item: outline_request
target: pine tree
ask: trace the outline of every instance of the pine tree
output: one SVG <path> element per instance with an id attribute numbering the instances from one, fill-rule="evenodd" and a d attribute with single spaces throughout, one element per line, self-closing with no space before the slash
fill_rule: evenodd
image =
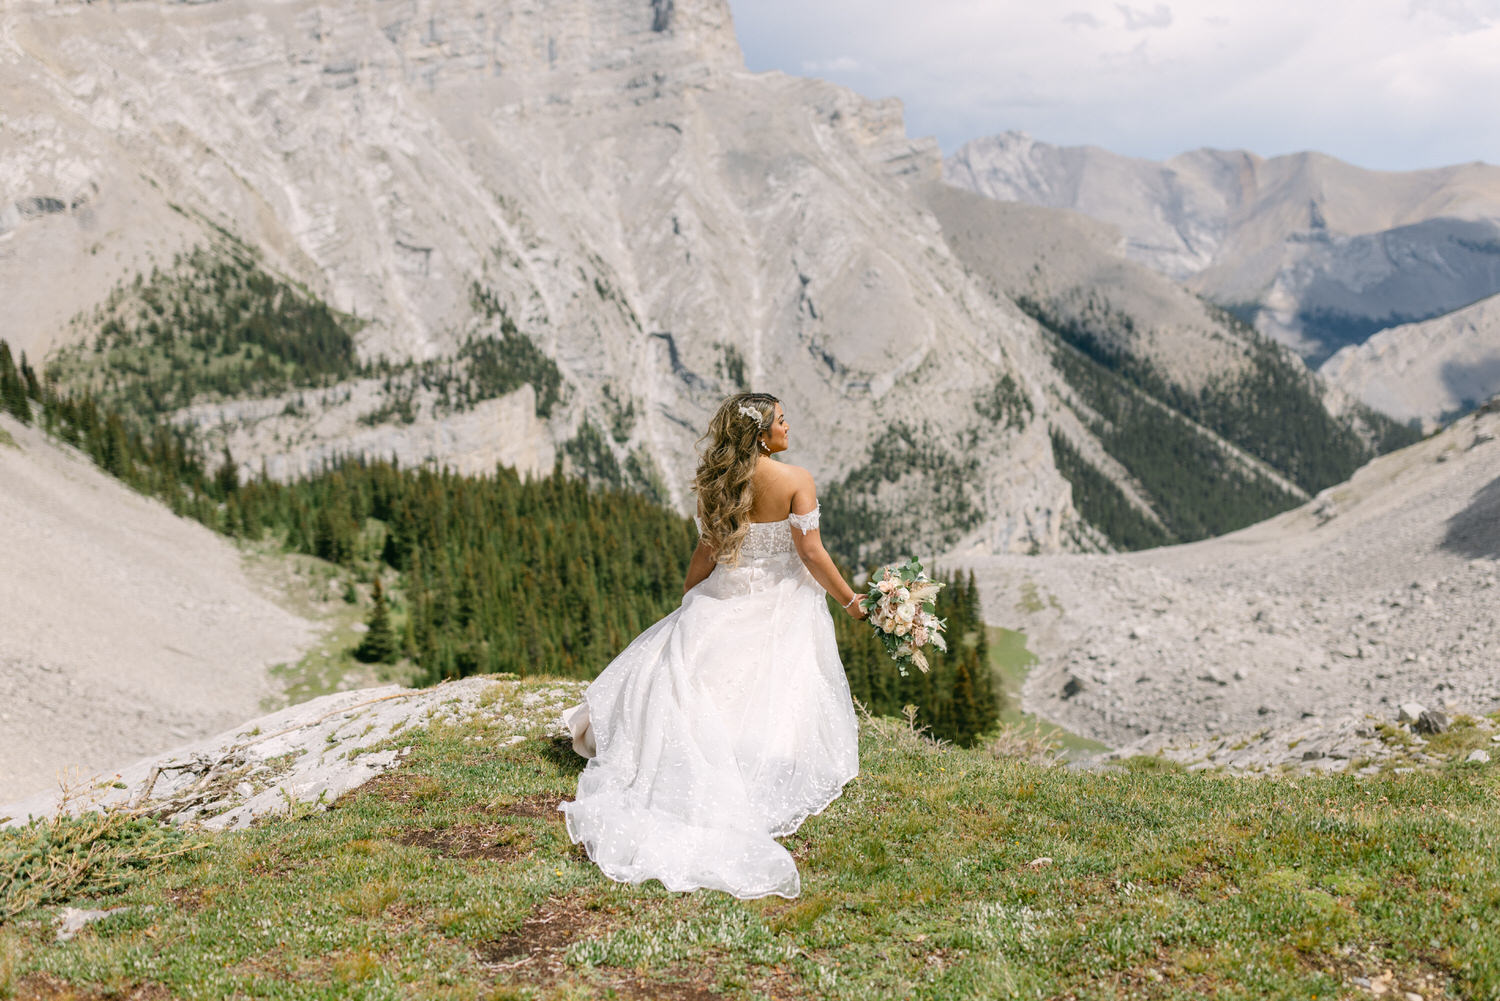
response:
<path id="1" fill-rule="evenodd" d="M 389 613 L 381 581 L 377 574 L 374 584 L 373 593 L 374 606 L 367 622 L 368 631 L 353 653 L 357 660 L 368 663 L 393 663 L 397 657 L 399 642 L 390 623 Z"/>
<path id="2" fill-rule="evenodd" d="M 220 496 L 226 498 L 237 491 L 240 485 L 237 465 L 226 443 L 222 453 L 222 462 L 215 475 L 215 484 Z"/>
<path id="3" fill-rule="evenodd" d="M 23 424 L 29 424 L 31 420 L 31 413 L 26 391 L 26 385 L 16 368 L 7 342 L 0 339 L 0 409 L 10 413 Z"/>
<path id="4" fill-rule="evenodd" d="M 29 364 L 24 351 L 20 355 L 19 373 L 24 384 L 26 395 L 40 403 L 43 399 L 42 387 L 34 368 Z"/>

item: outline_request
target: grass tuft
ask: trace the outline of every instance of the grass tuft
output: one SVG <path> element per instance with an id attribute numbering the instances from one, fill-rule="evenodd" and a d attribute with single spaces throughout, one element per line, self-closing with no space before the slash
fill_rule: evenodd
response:
<path id="1" fill-rule="evenodd" d="M 118 810 L 36 820 L 22 827 L 0 831 L 0 920 L 9 919 L 35 908 L 67 900 L 77 895 L 113 892 L 163 866 L 170 859 L 205 847 L 204 840 L 167 825 Z"/>

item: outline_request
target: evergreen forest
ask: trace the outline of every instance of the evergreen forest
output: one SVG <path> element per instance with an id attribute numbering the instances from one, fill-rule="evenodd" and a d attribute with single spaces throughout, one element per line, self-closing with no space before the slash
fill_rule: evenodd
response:
<path id="1" fill-rule="evenodd" d="M 374 582 L 374 608 L 356 657 L 375 663 L 409 657 L 425 683 L 488 672 L 592 678 L 642 630 L 677 606 L 696 535 L 691 522 L 635 491 L 596 486 L 555 469 L 546 477 L 526 481 L 505 467 L 483 477 L 349 457 L 289 484 L 258 477 L 242 483 L 233 455 L 205 456 L 191 434 L 160 419 L 148 422 L 105 408 L 90 392 L 66 392 L 44 382 L 0 340 L 0 407 L 29 423 L 39 407 L 41 426 L 132 487 L 226 535 L 246 539 L 275 538 L 288 549 L 339 564 Z M 833 608 L 838 641 L 854 696 L 875 715 L 895 715 L 910 703 L 935 735 L 969 745 L 994 725 L 998 712 L 974 581 L 934 574 L 947 583 L 937 612 L 949 622 L 950 654 L 933 651 L 931 673 L 901 677 L 867 627 Z"/>
<path id="2" fill-rule="evenodd" d="M 1345 480 L 1368 459 L 1420 439 L 1416 431 L 1361 406 L 1350 421 L 1332 417 L 1323 405 L 1310 371 L 1226 310 L 1210 309 L 1250 347 L 1245 371 L 1216 379 L 1194 392 L 1165 379 L 1153 365 L 1119 346 L 1135 335 L 1134 319 L 1092 296 L 1069 314 L 1023 295 L 1016 302 L 1051 335 L 1053 364 L 1075 394 L 1073 409 L 1108 454 L 1126 468 L 1157 518 L 1141 511 L 1109 477 L 1095 467 L 1055 428 L 1051 436 L 1058 469 L 1073 487 L 1074 502 L 1083 518 L 1123 550 L 1196 540 L 1245 527 L 1296 505 L 1302 498 L 1265 473 L 1237 460 L 1212 440 L 1217 434 L 1308 494 Z"/>

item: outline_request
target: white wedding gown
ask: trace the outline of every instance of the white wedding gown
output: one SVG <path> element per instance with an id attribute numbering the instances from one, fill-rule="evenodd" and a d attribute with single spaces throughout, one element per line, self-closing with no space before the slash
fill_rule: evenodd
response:
<path id="1" fill-rule="evenodd" d="M 858 772 L 857 726 L 824 592 L 803 564 L 792 543 L 792 525 L 805 533 L 817 528 L 819 511 L 777 522 L 750 524 L 738 567 L 722 563 L 685 595 L 680 606 L 638 636 L 585 691 L 584 702 L 563 714 L 580 753 L 592 756 L 579 780 L 575 801 L 561 803 L 570 835 L 609 878 L 634 884 L 655 878 L 675 892 L 710 887 L 744 898 L 798 895 L 801 883 L 791 855 L 773 839 L 793 833 L 806 818 L 823 810 Z"/>

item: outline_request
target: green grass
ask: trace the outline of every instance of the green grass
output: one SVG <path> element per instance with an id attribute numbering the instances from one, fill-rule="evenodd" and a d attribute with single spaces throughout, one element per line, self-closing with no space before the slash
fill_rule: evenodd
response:
<path id="1" fill-rule="evenodd" d="M 0 428 L 0 446 L 19 449 L 19 446 L 10 433 L 3 428 Z"/>
<path id="2" fill-rule="evenodd" d="M 352 603 L 342 597 L 343 590 L 351 586 L 359 575 L 352 569 L 310 556 L 285 552 L 279 543 L 265 539 L 239 542 L 246 571 L 268 589 L 285 609 L 316 624 L 317 636 L 298 662 L 273 665 L 269 672 L 280 687 L 279 694 L 262 699 L 262 711 L 269 712 L 338 691 L 390 683 L 412 684 L 415 670 L 408 660 L 396 665 L 362 664 L 352 654 L 364 634 L 356 629 L 368 617 L 371 603 L 367 584 Z"/>
<path id="3" fill-rule="evenodd" d="M 1039 735 L 1055 741 L 1067 756 L 1089 754 L 1108 749 L 1106 745 L 1082 736 L 1021 710 L 1020 694 L 1029 670 L 1037 661 L 1037 656 L 1027 649 L 1025 632 L 992 626 L 988 630 L 988 649 L 996 689 L 1004 693 L 999 721 L 1002 728 L 1034 729 Z M 1036 596 L 1035 586 L 1027 581 L 1027 589 L 1022 593 L 1035 602 L 1037 612 L 1044 606 Z"/>
<path id="4" fill-rule="evenodd" d="M 849 999 L 1082 998 L 1326 998 L 1359 996 L 1350 978 L 1390 975 L 1397 994 L 1489 998 L 1500 992 L 1500 798 L 1500 769 L 1470 766 L 1376 778 L 1235 779 L 1168 768 L 1078 774 L 928 743 L 897 722 L 872 721 L 861 728 L 862 774 L 836 802 L 786 842 L 800 863 L 802 897 L 743 902 L 712 891 L 683 895 L 611 883 L 569 843 L 554 804 L 573 792 L 581 760 L 540 730 L 513 747 L 483 718 L 403 733 L 412 750 L 402 767 L 323 812 L 301 811 L 172 855 L 138 834 L 98 864 L 131 870 L 118 889 L 69 898 L 74 905 L 134 908 L 91 926 L 69 944 L 54 941 L 53 904 L 27 907 L 0 928 L 0 996 L 351 998 L 704 998 L 708 989 L 729 997 Z M 117 857 L 138 842 L 153 860 Z M 0 853 L 25 835 L 0 834 Z M 505 681 L 523 691 L 549 683 Z"/>

